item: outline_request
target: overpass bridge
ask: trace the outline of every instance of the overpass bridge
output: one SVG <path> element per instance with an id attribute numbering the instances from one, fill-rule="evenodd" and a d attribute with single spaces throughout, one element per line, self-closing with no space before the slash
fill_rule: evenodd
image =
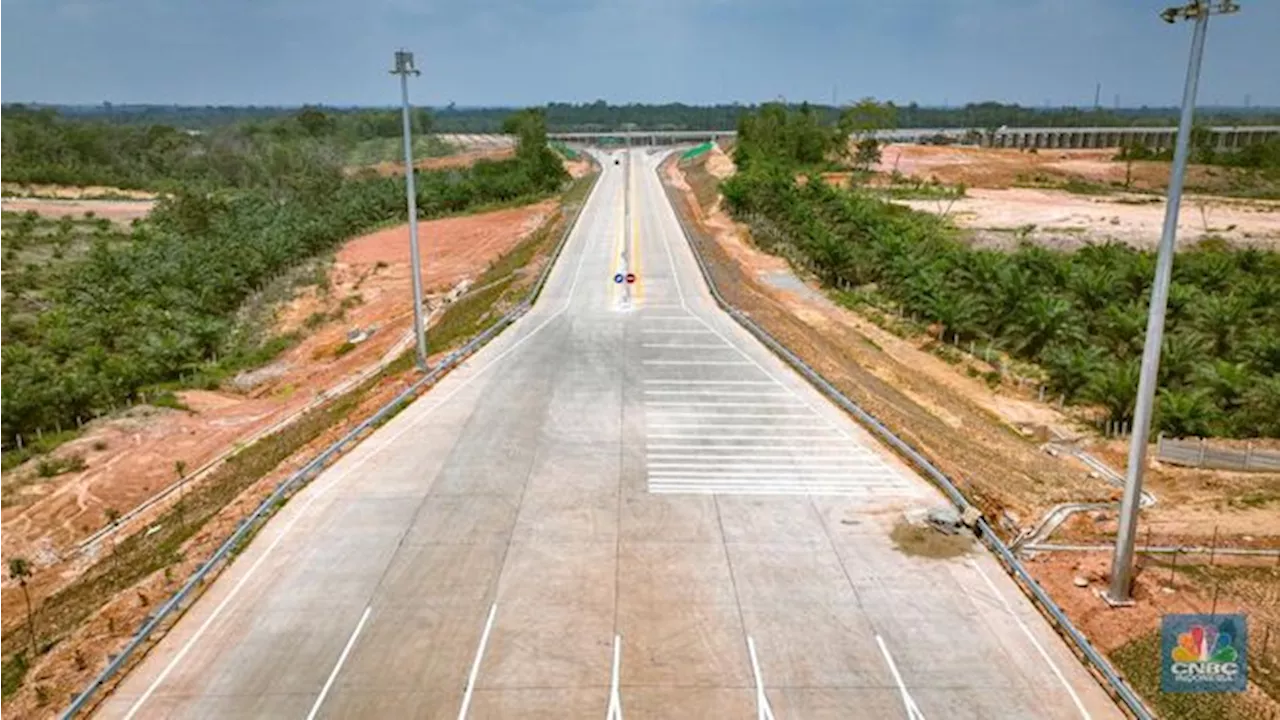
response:
<path id="1" fill-rule="evenodd" d="M 970 128 L 907 128 L 877 131 L 874 135 L 879 139 L 888 142 L 919 143 L 941 142 L 962 143 L 1003 148 L 1110 148 L 1138 144 L 1154 150 L 1173 147 L 1177 127 L 1002 127 L 993 131 Z M 558 141 L 594 145 L 670 145 L 709 142 L 737 136 L 735 130 L 697 130 L 655 131 L 636 130 L 630 131 L 572 132 L 549 133 L 549 138 Z M 1217 148 L 1232 149 L 1273 139 L 1280 138 L 1280 126 L 1212 126 L 1208 130 Z"/>

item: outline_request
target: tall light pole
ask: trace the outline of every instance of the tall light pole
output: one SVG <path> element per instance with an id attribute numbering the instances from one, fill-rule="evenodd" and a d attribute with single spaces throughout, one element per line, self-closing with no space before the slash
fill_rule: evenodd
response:
<path id="1" fill-rule="evenodd" d="M 1169 183 L 1165 217 L 1157 255 L 1156 272 L 1152 290 L 1135 412 L 1118 533 L 1113 559 L 1110 586 L 1104 597 L 1109 603 L 1121 605 L 1130 603 L 1133 559 L 1137 525 L 1162 344 L 1167 301 L 1175 249 L 1176 230 L 1186 166 L 1188 161 L 1193 111 L 1209 15 L 1236 12 L 1240 7 L 1231 0 L 1194 0 L 1185 6 L 1166 9 L 1160 17 L 1170 24 L 1182 19 L 1195 21 L 1174 157 Z"/>
<path id="2" fill-rule="evenodd" d="M 424 326 L 423 299 L 416 207 L 416 194 L 412 147 L 410 109 L 408 97 L 407 78 L 411 74 L 415 76 L 421 74 L 414 66 L 413 53 L 399 49 L 395 54 L 395 67 L 389 72 L 400 76 L 403 142 L 410 241 L 410 258 L 413 299 L 414 323 L 413 331 L 416 339 L 417 366 L 422 370 L 428 370 L 427 355 L 426 330 Z"/>

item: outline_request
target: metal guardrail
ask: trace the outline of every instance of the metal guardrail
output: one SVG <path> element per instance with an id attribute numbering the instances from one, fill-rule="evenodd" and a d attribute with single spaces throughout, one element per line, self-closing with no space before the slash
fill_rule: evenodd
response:
<path id="1" fill-rule="evenodd" d="M 896 435 L 872 415 L 848 398 L 806 363 L 722 296 L 679 206 L 680 199 L 669 185 L 663 184 L 676 216 L 701 272 L 717 304 L 737 322 L 829 398 L 856 418 L 882 440 L 892 447 L 932 480 L 962 512 L 972 506 L 950 479 L 924 456 Z M 1113 693 L 1133 716 L 1142 720 L 1154 720 L 1153 716 L 1135 692 L 1077 628 L 1028 572 L 984 518 L 980 517 L 975 524 L 975 535 L 993 550 L 1014 578 L 1083 657 L 1106 681 Z"/>
<path id="2" fill-rule="evenodd" d="M 238 546 L 250 537 L 257 527 L 292 495 L 322 471 L 328 463 L 352 445 L 358 443 L 365 432 L 373 429 L 401 409 L 423 389 L 432 385 L 451 369 L 490 341 L 529 310 L 543 289 L 554 265 L 575 228 L 587 201 L 573 210 L 573 216 L 534 285 L 521 303 L 500 318 L 495 324 L 447 356 L 431 370 L 313 459 L 278 485 L 194 573 L 143 625 L 108 665 L 70 704 L 60 716 L 61 720 L 69 720 L 88 708 L 98 692 L 112 680 L 170 616 L 183 609 L 183 603 L 191 598 L 202 582 L 233 554 Z M 596 186 L 597 174 L 586 197 L 590 197 Z"/>

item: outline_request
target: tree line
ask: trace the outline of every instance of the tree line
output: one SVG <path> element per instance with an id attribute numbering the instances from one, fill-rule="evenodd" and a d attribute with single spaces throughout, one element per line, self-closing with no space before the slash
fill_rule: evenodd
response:
<path id="1" fill-rule="evenodd" d="M 1033 107 L 993 102 L 981 102 L 949 107 L 927 106 L 913 102 L 893 105 L 899 128 L 996 128 L 1002 125 L 1063 127 L 1100 126 L 1176 126 L 1178 107 L 1113 108 Z M 720 130 L 734 127 L 742 116 L 759 112 L 763 104 L 613 104 L 599 100 L 587 103 L 550 103 L 542 107 L 550 130 L 555 132 L 634 129 L 647 130 Z M 63 115 L 113 124 L 146 126 L 161 124 L 180 128 L 205 130 L 252 121 L 266 121 L 294 116 L 300 108 L 212 106 L 207 107 L 103 105 L 58 108 Z M 499 133 L 506 118 L 518 110 L 507 107 L 461 107 L 451 105 L 429 109 L 436 131 L 450 133 Z M 1209 125 L 1280 125 L 1280 108 L 1221 108 L 1207 107 L 1197 113 Z M 326 115 L 339 118 L 398 113 L 399 109 L 316 107 Z M 833 123 L 849 105 L 809 104 L 826 122 Z M 789 103 L 787 108 L 798 109 L 803 103 Z"/>
<path id="2" fill-rule="evenodd" d="M 247 296 L 283 271 L 363 231 L 404 216 L 404 179 L 345 175 L 340 160 L 300 116 L 295 119 L 299 131 L 241 133 L 244 142 L 223 148 L 189 176 L 182 162 L 144 166 L 134 178 L 163 183 L 171 190 L 147 219 L 135 225 L 124 240 L 109 234 L 96 237 L 84 257 L 48 277 L 53 286 L 39 289 L 42 313 L 4 316 L 2 437 L 9 447 L 17 436 L 73 425 L 135 399 L 148 388 L 194 375 L 211 378 L 264 359 L 262 339 L 239 336 L 235 313 Z M 478 162 L 470 168 L 416 173 L 418 207 L 423 218 L 459 212 L 487 204 L 536 198 L 558 190 L 569 177 L 545 141 L 545 122 L 538 112 L 516 115 L 508 125 L 522 143 L 514 159 Z M 79 180 L 101 171 L 104 181 L 115 182 L 134 167 L 124 157 L 101 157 L 74 143 L 61 149 L 78 162 Z M 104 127 L 78 128 L 76 121 L 56 120 L 61 138 L 91 136 Z M 6 126 L 4 162 L 9 180 L 9 134 Z M 29 148 L 20 149 L 26 161 L 38 156 Z M 148 130 L 119 129 L 146 137 Z"/>
<path id="3" fill-rule="evenodd" d="M 755 238 L 766 250 L 804 254 L 825 283 L 855 286 L 856 297 L 925 318 L 949 338 L 993 346 L 1042 368 L 1050 389 L 1068 402 L 1102 406 L 1110 420 L 1129 421 L 1133 412 L 1155 255 L 1113 242 L 1064 254 L 1026 243 L 1011 252 L 976 249 L 965 244 L 943 220 L 883 201 L 854 186 L 848 189 L 829 186 L 815 171 L 827 167 L 843 150 L 836 125 L 824 125 L 815 113 L 766 107 L 743 121 L 735 154 L 740 171 L 720 185 L 729 210 L 759 228 Z M 1157 428 L 1176 436 L 1280 437 L 1280 253 L 1252 249 L 1234 250 L 1211 240 L 1178 255 L 1174 268 L 1159 383 Z"/>

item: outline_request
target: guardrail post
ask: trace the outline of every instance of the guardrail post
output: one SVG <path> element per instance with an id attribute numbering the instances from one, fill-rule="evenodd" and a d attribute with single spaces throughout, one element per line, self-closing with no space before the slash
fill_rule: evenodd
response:
<path id="1" fill-rule="evenodd" d="M 1253 442 L 1248 442 L 1246 448 L 1244 463 L 1244 469 L 1246 470 L 1250 469 L 1253 453 Z"/>
<path id="2" fill-rule="evenodd" d="M 1206 445 L 1205 438 L 1201 437 L 1199 440 L 1199 452 L 1197 462 L 1197 467 L 1202 467 L 1204 463 L 1206 451 Z"/>

